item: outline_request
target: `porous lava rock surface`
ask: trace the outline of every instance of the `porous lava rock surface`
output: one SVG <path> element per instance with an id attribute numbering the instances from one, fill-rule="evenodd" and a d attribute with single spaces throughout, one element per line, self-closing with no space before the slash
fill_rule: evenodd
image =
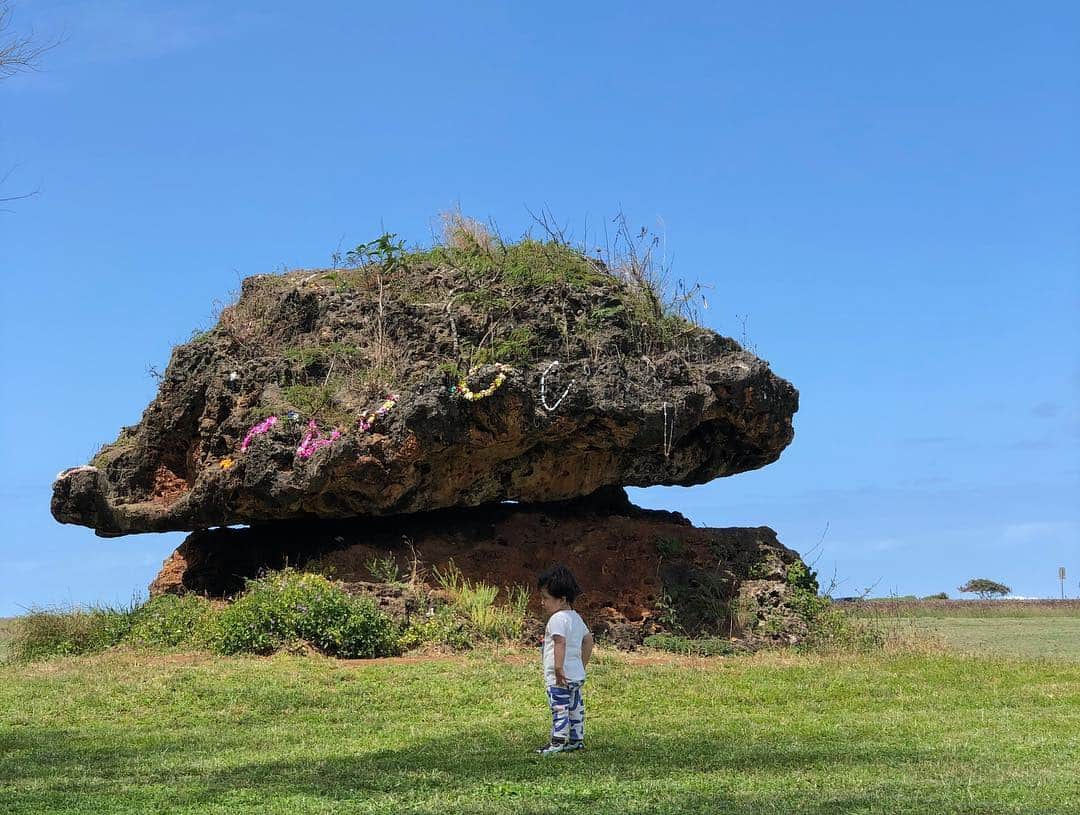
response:
<path id="1" fill-rule="evenodd" d="M 661 317 L 664 336 L 654 340 L 637 334 L 631 289 L 611 275 L 578 275 L 573 284 L 469 289 L 463 294 L 499 295 L 497 318 L 487 300 L 465 298 L 448 268 L 418 263 L 406 292 L 374 292 L 362 269 L 354 286 L 344 288 L 335 273 L 294 273 L 245 279 L 239 300 L 212 330 L 175 349 L 156 396 L 136 425 L 126 428 L 89 463 L 61 473 L 53 486 L 52 513 L 59 522 L 87 525 L 103 536 L 316 518 L 388 516 L 511 500 L 531 503 L 567 500 L 607 486 L 694 485 L 773 463 L 792 439 L 798 391 L 734 341 L 677 318 Z M 305 458 L 297 452 L 314 420 L 323 439 L 336 430 L 340 436 Z M 480 392 L 501 375 L 506 380 L 486 398 L 470 400 L 452 370 L 461 370 L 466 387 Z M 509 339 L 489 348 L 496 325 L 513 318 Z M 363 431 L 358 423 L 390 397 L 393 405 Z M 241 449 L 251 428 L 273 416 L 275 424 Z M 372 388 L 374 367 L 390 384 Z"/>

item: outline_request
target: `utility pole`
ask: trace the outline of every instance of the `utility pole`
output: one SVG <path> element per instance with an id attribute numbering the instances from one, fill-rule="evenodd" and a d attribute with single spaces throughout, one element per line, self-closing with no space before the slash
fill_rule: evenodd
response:
<path id="1" fill-rule="evenodd" d="M 1066 571 L 1064 566 L 1060 566 L 1058 572 L 1059 570 L 1058 578 L 1060 582 L 1061 586 L 1061 599 L 1064 600 L 1065 598 L 1064 588 L 1066 577 Z"/>

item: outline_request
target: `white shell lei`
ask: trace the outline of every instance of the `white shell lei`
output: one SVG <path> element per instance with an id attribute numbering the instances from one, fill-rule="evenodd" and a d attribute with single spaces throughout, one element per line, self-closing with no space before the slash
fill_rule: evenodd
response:
<path id="1" fill-rule="evenodd" d="M 673 446 L 675 425 L 677 421 L 677 403 L 672 406 L 672 412 L 670 426 L 668 419 L 668 402 L 663 402 L 663 450 L 665 458 L 669 457 Z"/>
<path id="2" fill-rule="evenodd" d="M 553 361 L 541 375 L 541 402 L 544 408 L 549 412 L 554 411 L 568 394 L 576 380 L 572 379 L 560 397 L 559 397 L 552 406 L 548 403 L 546 393 L 546 376 L 552 369 L 560 365 L 560 361 Z"/>

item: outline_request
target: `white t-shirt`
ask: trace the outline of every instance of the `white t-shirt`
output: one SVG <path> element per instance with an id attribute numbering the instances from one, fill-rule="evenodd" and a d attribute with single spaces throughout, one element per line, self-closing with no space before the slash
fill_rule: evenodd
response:
<path id="1" fill-rule="evenodd" d="M 545 681 L 548 686 L 556 685 L 554 650 L 555 643 L 554 635 L 565 637 L 566 647 L 563 669 L 567 681 L 576 682 L 584 681 L 586 677 L 585 670 L 581 657 L 581 647 L 584 637 L 590 632 L 580 615 L 572 609 L 556 611 L 548 620 L 545 632 L 543 658 Z"/>

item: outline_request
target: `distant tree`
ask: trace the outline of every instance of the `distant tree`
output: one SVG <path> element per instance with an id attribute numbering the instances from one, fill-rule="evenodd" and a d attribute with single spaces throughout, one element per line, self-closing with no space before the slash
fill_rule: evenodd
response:
<path id="1" fill-rule="evenodd" d="M 987 599 L 993 596 L 1004 596 L 1011 593 L 1011 588 L 1003 584 L 988 579 L 980 578 L 970 580 L 957 590 L 964 593 L 977 593 L 981 599 Z"/>

